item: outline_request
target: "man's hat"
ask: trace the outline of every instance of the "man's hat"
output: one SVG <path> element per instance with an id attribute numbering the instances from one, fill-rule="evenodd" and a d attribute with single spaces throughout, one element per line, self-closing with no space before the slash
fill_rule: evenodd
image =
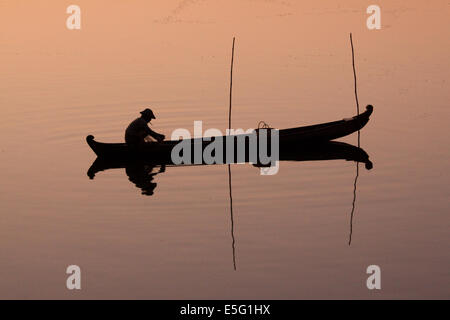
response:
<path id="1" fill-rule="evenodd" d="M 156 119 L 152 110 L 148 108 L 146 108 L 146 109 L 140 112 L 144 117 L 152 119 Z"/>

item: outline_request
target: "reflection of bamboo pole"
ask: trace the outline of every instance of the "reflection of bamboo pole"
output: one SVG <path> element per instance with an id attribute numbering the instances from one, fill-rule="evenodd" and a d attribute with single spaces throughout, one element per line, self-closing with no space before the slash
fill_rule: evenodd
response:
<path id="1" fill-rule="evenodd" d="M 351 245 L 353 228 L 353 217 L 355 208 L 356 198 L 357 185 L 357 181 L 359 174 L 359 162 L 356 162 L 356 174 L 354 182 L 353 198 L 351 214 L 350 221 L 350 225 L 349 240 L 348 244 Z"/>
<path id="2" fill-rule="evenodd" d="M 235 248 L 234 226 L 233 209 L 232 191 L 231 182 L 231 166 L 232 165 L 228 164 L 229 184 L 229 188 L 230 208 L 231 228 L 232 243 L 233 261 L 234 270 L 236 270 Z"/>
<path id="3" fill-rule="evenodd" d="M 230 209 L 231 228 L 232 244 L 233 262 L 234 270 L 236 270 L 235 249 L 234 226 L 233 210 L 232 191 L 231 168 L 231 164 L 228 164 L 229 187 Z M 232 53 L 231 61 L 230 82 L 229 105 L 229 121 L 228 126 L 229 130 L 228 134 L 230 134 L 231 124 L 232 97 L 232 83 L 233 71 L 234 53 L 234 49 L 235 39 L 233 36 Z"/>

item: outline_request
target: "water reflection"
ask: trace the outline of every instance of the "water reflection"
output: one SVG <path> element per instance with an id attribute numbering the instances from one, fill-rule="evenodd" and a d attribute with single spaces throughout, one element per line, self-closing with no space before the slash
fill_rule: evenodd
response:
<path id="1" fill-rule="evenodd" d="M 231 168 L 231 164 L 228 164 L 228 173 L 229 191 L 230 207 L 230 211 L 231 229 L 232 245 L 233 261 L 233 265 L 235 271 L 236 269 L 236 257 L 235 246 L 234 227 L 234 223 L 233 208 L 232 191 L 232 187 Z"/>
<path id="2" fill-rule="evenodd" d="M 169 168 L 192 166 L 204 166 L 207 164 L 179 165 L 170 164 L 170 161 L 163 160 L 151 161 L 153 160 L 119 159 L 97 158 L 90 167 L 87 174 L 91 180 L 100 172 L 115 169 L 124 169 L 130 182 L 140 189 L 143 195 L 154 195 L 155 189 L 157 185 L 155 177 L 159 174 L 163 173 Z M 313 146 L 300 148 L 293 148 L 289 150 L 280 150 L 280 161 L 295 161 L 295 162 L 327 160 L 345 160 L 365 163 L 366 169 L 372 169 L 372 164 L 367 153 L 361 148 L 342 142 L 328 142 Z M 259 166 L 257 163 L 253 165 Z"/>
<path id="3" fill-rule="evenodd" d="M 359 175 L 359 163 L 357 160 L 356 165 L 356 172 L 354 181 L 353 196 L 352 207 L 350 215 L 350 223 L 349 240 L 348 244 L 349 246 L 351 245 L 353 229 L 353 220 L 356 202 L 357 188 L 357 182 Z M 360 148 L 360 130 L 358 130 L 358 134 L 357 138 L 358 144 L 358 148 Z"/>
<path id="4" fill-rule="evenodd" d="M 362 148 L 345 143 L 339 142 L 329 142 L 305 148 L 294 148 L 287 150 L 280 150 L 280 161 L 293 161 L 297 162 L 310 161 L 315 161 L 344 160 L 356 162 L 356 175 L 354 183 L 354 197 L 353 199 L 350 223 L 349 246 L 351 242 L 353 218 L 353 214 L 355 209 L 356 193 L 356 185 L 359 173 L 359 162 L 364 163 L 367 170 L 371 169 L 373 165 L 367 153 Z M 92 164 L 88 170 L 87 174 L 91 180 L 100 172 L 115 169 L 124 169 L 129 181 L 135 185 L 140 190 L 142 195 L 150 196 L 154 195 L 157 184 L 155 179 L 157 175 L 165 172 L 167 167 L 193 166 L 195 165 L 174 165 L 167 161 L 160 160 L 156 161 L 147 161 L 119 159 L 118 160 L 112 159 L 97 158 Z M 234 270 L 236 270 L 236 254 L 234 230 L 234 224 L 232 188 L 231 164 L 228 164 L 228 177 L 229 189 L 230 211 L 233 264 Z M 206 164 L 197 164 L 196 166 L 203 166 Z M 253 165 L 257 167 L 261 166 L 257 164 Z"/>
<path id="5" fill-rule="evenodd" d="M 154 194 L 154 190 L 158 184 L 153 181 L 155 176 L 160 173 L 165 172 L 165 165 L 161 165 L 158 171 L 154 172 L 157 168 L 156 166 L 143 163 L 131 163 L 125 167 L 125 171 L 128 177 L 130 182 L 134 183 L 136 187 L 140 188 L 142 191 L 142 195 L 150 196 Z"/>
<path id="6" fill-rule="evenodd" d="M 353 195 L 352 207 L 350 215 L 350 223 L 349 240 L 348 244 L 351 245 L 353 229 L 353 220 L 355 208 L 356 200 L 357 182 L 359 175 L 359 162 L 356 162 L 356 173 L 354 182 Z"/>

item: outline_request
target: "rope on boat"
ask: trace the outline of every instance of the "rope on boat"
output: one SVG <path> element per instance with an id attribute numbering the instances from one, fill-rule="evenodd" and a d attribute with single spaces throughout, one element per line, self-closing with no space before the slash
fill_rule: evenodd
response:
<path id="1" fill-rule="evenodd" d="M 271 127 L 264 121 L 259 121 L 258 125 L 258 129 L 270 129 Z"/>

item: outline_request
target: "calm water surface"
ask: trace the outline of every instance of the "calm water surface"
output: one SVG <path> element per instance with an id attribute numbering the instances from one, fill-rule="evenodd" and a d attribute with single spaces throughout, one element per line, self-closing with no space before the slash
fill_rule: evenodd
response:
<path id="1" fill-rule="evenodd" d="M 214 299 L 389 298 L 450 298 L 449 135 L 450 6 L 447 1 L 378 1 L 382 9 L 382 30 L 370 31 L 365 27 L 366 9 L 373 2 L 355 1 L 157 1 L 134 1 L 121 4 L 104 1 L 76 1 L 82 10 L 82 30 L 70 31 L 65 28 L 66 10 L 71 1 L 8 1 L 0 1 L 1 116 L 0 121 L 0 298 L 210 298 Z M 146 197 L 129 179 L 124 169 L 106 170 L 90 180 L 85 173 L 96 158 L 83 139 L 91 133 L 100 141 L 122 142 L 125 127 L 146 106 L 152 106 L 157 118 L 152 127 L 170 137 L 173 128 L 193 129 L 193 120 L 202 120 L 204 128 L 227 128 L 229 66 L 232 36 L 236 36 L 233 115 L 234 128 L 254 128 L 261 119 L 278 129 L 334 120 L 355 115 L 349 32 L 353 32 L 361 106 L 371 103 L 376 107 L 369 124 L 361 132 L 361 145 L 375 166 L 369 171 L 359 164 L 351 246 L 349 240 L 356 162 L 345 161 L 282 162 L 277 176 L 262 176 L 252 164 L 231 165 L 234 229 L 231 225 L 227 166 L 170 167 L 154 177 L 154 194 Z M 82 291 L 67 291 L 65 268 L 74 263 L 82 268 Z M 382 290 L 374 292 L 366 289 L 366 268 L 373 263 L 382 269 Z M 357 145 L 356 134 L 340 140 Z M 235 264 L 234 270 L 231 230 L 234 234 Z"/>

